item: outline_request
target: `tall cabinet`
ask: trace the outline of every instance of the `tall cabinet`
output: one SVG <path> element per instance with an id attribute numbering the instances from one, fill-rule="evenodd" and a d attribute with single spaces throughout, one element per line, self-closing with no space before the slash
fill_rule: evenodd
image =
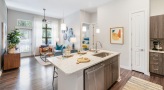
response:
<path id="1" fill-rule="evenodd" d="M 159 15 L 157 16 L 151 16 L 150 19 L 150 49 L 152 49 L 154 47 L 153 42 L 155 40 L 161 41 L 159 42 L 163 44 L 160 45 L 163 49 L 164 50 L 164 15 Z M 153 73 L 161 75 L 164 75 L 164 51 L 159 51 L 150 50 L 150 54 L 149 65 L 149 70 L 152 74 Z"/>

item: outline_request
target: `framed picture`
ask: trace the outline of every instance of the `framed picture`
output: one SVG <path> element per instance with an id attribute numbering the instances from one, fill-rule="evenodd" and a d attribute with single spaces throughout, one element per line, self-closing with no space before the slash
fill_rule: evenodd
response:
<path id="1" fill-rule="evenodd" d="M 124 44 L 124 28 L 122 27 L 113 27 L 115 28 L 110 28 L 110 43 L 113 44 Z"/>

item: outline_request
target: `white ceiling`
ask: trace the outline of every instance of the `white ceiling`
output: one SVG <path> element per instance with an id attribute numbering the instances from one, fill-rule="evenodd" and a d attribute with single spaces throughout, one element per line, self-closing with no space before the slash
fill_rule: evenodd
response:
<path id="1" fill-rule="evenodd" d="M 110 1 L 112 0 L 5 0 L 8 8 L 11 9 L 25 12 L 41 15 L 43 15 L 43 8 L 44 8 L 48 9 L 46 11 L 46 16 L 58 18 L 62 18 L 63 16 L 63 11 L 64 9 L 65 16 L 66 16 L 72 13 L 81 9 L 84 9 L 89 12 L 96 12 L 97 8 L 97 7 Z"/>

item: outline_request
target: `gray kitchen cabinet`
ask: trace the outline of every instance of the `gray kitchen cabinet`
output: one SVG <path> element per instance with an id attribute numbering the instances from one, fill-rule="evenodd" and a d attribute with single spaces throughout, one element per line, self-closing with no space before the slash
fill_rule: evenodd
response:
<path id="1" fill-rule="evenodd" d="M 150 38 L 158 38 L 158 31 L 157 18 L 156 16 L 152 16 L 151 18 L 150 16 Z"/>
<path id="2" fill-rule="evenodd" d="M 149 70 L 152 74 L 153 73 L 161 75 L 164 75 L 164 54 L 160 53 L 150 53 L 150 57 L 149 66 Z"/>
<path id="3" fill-rule="evenodd" d="M 112 65 L 110 64 L 106 64 L 105 67 L 105 75 L 104 73 L 105 77 L 104 75 L 105 79 L 105 88 L 107 89 L 111 87 L 112 83 L 112 71 L 111 73 L 112 69 Z"/>
<path id="4" fill-rule="evenodd" d="M 164 53 L 163 55 L 163 59 L 162 64 L 163 70 L 162 71 L 162 75 L 164 75 Z"/>
<path id="5" fill-rule="evenodd" d="M 150 17 L 150 38 L 164 38 L 164 15 L 157 15 L 159 16 L 154 16 Z"/>
<path id="6" fill-rule="evenodd" d="M 85 76 L 84 81 L 85 79 L 84 83 L 85 81 L 84 87 L 85 85 L 85 90 L 108 90 L 117 80 L 119 76 L 118 74 L 119 70 L 118 56 L 116 56 L 114 57 L 104 61 L 101 63 L 91 67 L 85 70 L 84 71 L 85 75 L 84 78 Z M 103 71 L 105 72 L 102 72 Z M 97 81 L 99 82 L 96 82 Z M 102 89 L 103 88 L 105 89 Z"/>
<path id="7" fill-rule="evenodd" d="M 157 19 L 158 31 L 158 38 L 164 38 L 164 15 L 159 15 L 158 17 L 157 15 Z"/>
<path id="8" fill-rule="evenodd" d="M 118 60 L 117 60 L 113 62 L 112 65 L 112 84 L 116 82 L 118 79 L 118 74 L 119 70 L 118 72 L 119 69 L 118 64 Z"/>

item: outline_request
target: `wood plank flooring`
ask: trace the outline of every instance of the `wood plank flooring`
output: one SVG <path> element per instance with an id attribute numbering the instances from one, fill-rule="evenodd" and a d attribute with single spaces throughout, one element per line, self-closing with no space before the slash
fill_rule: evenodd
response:
<path id="1" fill-rule="evenodd" d="M 50 66 L 43 66 L 38 63 L 35 59 L 34 57 L 30 57 L 26 58 L 22 58 L 21 61 L 21 67 L 18 69 L 11 70 L 9 71 L 3 72 L 2 76 L 0 78 L 0 90 L 57 90 L 57 85 L 56 80 L 54 85 L 52 85 L 52 78 L 53 66 L 49 65 Z M 126 83 L 130 78 L 132 76 L 138 77 L 142 79 L 144 79 L 151 82 L 159 84 L 163 86 L 164 86 L 164 77 L 162 76 L 158 76 L 154 75 L 150 77 L 138 72 L 126 70 L 127 69 L 121 69 L 121 81 L 116 83 L 113 87 L 108 90 L 121 90 Z"/>

